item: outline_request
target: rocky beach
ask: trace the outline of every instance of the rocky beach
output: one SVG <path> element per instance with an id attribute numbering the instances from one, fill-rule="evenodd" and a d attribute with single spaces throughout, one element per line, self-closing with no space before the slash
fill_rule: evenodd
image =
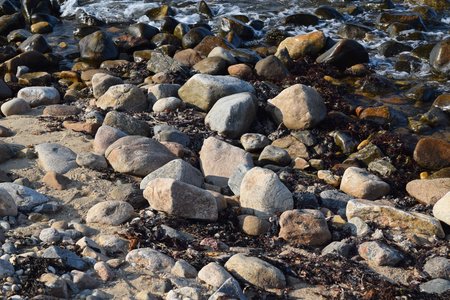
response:
<path id="1" fill-rule="evenodd" d="M 450 299 L 450 4 L 449 0 L 299 1 L 146 1 L 0 0 L 0 299 L 135 299 L 139 300 L 306 299 Z"/>

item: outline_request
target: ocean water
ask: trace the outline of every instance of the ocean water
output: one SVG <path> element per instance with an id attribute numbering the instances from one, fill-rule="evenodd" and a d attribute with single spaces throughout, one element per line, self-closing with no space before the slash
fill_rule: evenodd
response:
<path id="1" fill-rule="evenodd" d="M 206 21 L 210 24 L 213 29 L 217 29 L 220 17 L 230 15 L 246 15 L 252 20 L 256 19 L 264 21 L 265 25 L 263 31 L 257 33 L 257 37 L 262 38 L 266 30 L 273 28 L 283 29 L 293 35 L 305 33 L 317 30 L 322 30 L 328 36 L 334 39 L 339 39 L 337 31 L 343 22 L 366 23 L 375 23 L 376 17 L 380 11 L 375 9 L 368 9 L 361 15 L 353 16 L 343 13 L 345 20 L 323 20 L 316 26 L 284 26 L 282 22 L 283 18 L 294 13 L 313 13 L 315 9 L 321 5 L 329 5 L 338 9 L 351 5 L 367 5 L 369 1 L 317 0 L 273 0 L 269 1 L 261 0 L 241 0 L 237 1 L 229 0 L 222 1 L 218 0 L 209 0 L 208 4 L 216 16 Z M 176 10 L 176 19 L 187 24 L 194 24 L 205 19 L 198 13 L 197 8 L 198 1 L 186 0 L 158 1 L 140 0 L 136 1 L 126 0 L 66 0 L 61 7 L 62 17 L 70 18 L 75 15 L 78 10 L 83 10 L 88 14 L 108 23 L 119 23 L 142 22 L 159 27 L 161 21 L 151 21 L 144 13 L 149 9 L 159 6 L 163 3 L 168 4 Z M 370 64 L 378 73 L 389 76 L 395 79 L 418 79 L 432 75 L 429 65 L 424 60 L 422 67 L 411 73 L 394 71 L 392 60 L 377 54 L 379 46 L 384 42 L 392 39 L 383 30 L 374 29 L 371 33 L 372 38 L 357 40 L 369 50 L 371 59 Z M 441 16 L 441 25 L 431 31 L 423 32 L 427 40 L 409 40 L 401 42 L 408 44 L 414 48 L 422 44 L 439 41 L 450 36 L 450 12 L 445 12 Z M 403 11 L 410 8 L 410 4 L 397 3 L 393 11 Z M 446 85 L 449 90 L 450 86 L 448 81 Z M 377 0 L 373 2 L 381 2 Z"/>

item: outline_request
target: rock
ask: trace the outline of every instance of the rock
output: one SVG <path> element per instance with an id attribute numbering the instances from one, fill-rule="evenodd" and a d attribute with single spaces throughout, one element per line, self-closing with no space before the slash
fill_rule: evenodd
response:
<path id="1" fill-rule="evenodd" d="M 319 93 L 313 88 L 300 84 L 296 84 L 284 90 L 274 98 L 269 100 L 269 102 L 272 106 L 273 109 L 272 114 L 276 122 L 280 123 L 283 122 L 286 127 L 290 129 L 305 129 L 314 127 L 326 117 L 326 108 L 323 100 Z"/>
<path id="2" fill-rule="evenodd" d="M 190 139 L 188 135 L 187 134 L 182 132 L 175 128 L 168 128 L 159 131 L 156 133 L 155 131 L 155 135 L 154 137 L 157 141 L 162 142 L 176 143 L 183 146 L 183 147 L 187 147 L 190 143 Z"/>
<path id="3" fill-rule="evenodd" d="M 367 33 L 371 33 L 374 29 L 373 28 L 356 23 L 346 23 L 342 25 L 341 25 L 338 30 L 338 35 L 343 38 L 350 39 L 364 39 Z"/>
<path id="4" fill-rule="evenodd" d="M 353 197 L 343 193 L 336 190 L 326 190 L 322 192 L 321 191 L 320 196 L 322 206 L 327 208 L 331 210 L 336 213 L 341 210 L 345 210 L 346 207 L 349 200 L 353 199 Z"/>
<path id="5" fill-rule="evenodd" d="M 233 17 L 222 17 L 220 21 L 220 29 L 224 32 L 228 33 L 229 32 L 234 32 L 236 35 L 245 40 L 250 40 L 254 38 L 255 33 L 253 29 L 249 26 L 244 23 Z"/>
<path id="6" fill-rule="evenodd" d="M 386 195 L 390 192 L 390 186 L 375 175 L 372 174 L 363 169 L 355 167 L 350 167 L 345 170 L 341 183 L 340 189 L 347 194 L 358 198 L 374 200 Z"/>
<path id="7" fill-rule="evenodd" d="M 103 126 L 107 125 L 118 129 L 122 132 L 126 134 L 132 135 L 147 136 L 151 136 L 151 128 L 147 122 L 138 119 L 124 112 L 111 111 L 106 114 L 103 124 Z"/>
<path id="8" fill-rule="evenodd" d="M 226 61 L 227 61 L 228 64 L 232 65 L 237 63 L 236 59 L 234 57 L 229 50 L 227 50 L 221 47 L 215 47 L 215 48 L 210 51 L 212 52 L 209 52 L 208 57 L 219 57 Z"/>
<path id="9" fill-rule="evenodd" d="M 301 26 L 313 26 L 318 25 L 319 21 L 318 17 L 314 15 L 306 13 L 295 13 L 297 14 L 287 16 L 284 21 L 284 23 L 288 25 Z"/>
<path id="10" fill-rule="evenodd" d="M 0 188 L 0 217 L 9 216 L 16 216 L 18 212 L 18 207 L 13 198 L 8 192 Z"/>
<path id="11" fill-rule="evenodd" d="M 192 68 L 199 73 L 203 74 L 216 75 L 222 75 L 226 74 L 227 69 L 228 65 L 227 61 L 219 57 L 208 57 L 204 59 L 195 64 Z"/>
<path id="12" fill-rule="evenodd" d="M 198 45 L 206 36 L 213 36 L 213 33 L 209 30 L 203 27 L 195 27 L 191 29 L 182 37 L 182 45 L 184 49 L 191 48 L 191 49 Z"/>
<path id="13" fill-rule="evenodd" d="M 43 143 L 35 146 L 36 153 L 37 151 L 40 166 L 46 171 L 53 171 L 60 174 L 63 174 L 78 166 L 76 162 L 76 154 L 70 149 L 66 147 L 59 144 L 51 143 Z"/>
<path id="14" fill-rule="evenodd" d="M 262 218 L 266 218 L 293 208 L 293 200 L 291 192 L 286 187 L 279 179 L 277 175 L 271 170 L 255 167 L 246 173 L 242 181 L 240 188 L 240 203 L 243 210 L 244 211 Z"/>
<path id="15" fill-rule="evenodd" d="M 196 74 L 189 79 L 178 91 L 180 98 L 185 102 L 193 105 L 204 111 L 209 111 L 216 101 L 226 96 L 234 94 L 246 92 L 251 93 L 255 92 L 254 88 L 248 83 L 239 79 L 229 76 L 216 76 L 205 74 Z"/>
<path id="16" fill-rule="evenodd" d="M 233 277 L 232 276 L 232 275 L 226 271 L 226 269 L 222 267 L 222 266 L 215 262 L 211 262 L 203 267 L 198 273 L 198 279 L 215 288 L 217 288 L 221 286 L 225 281 Z"/>
<path id="17" fill-rule="evenodd" d="M 249 152 L 256 152 L 260 151 L 270 144 L 270 140 L 264 135 L 256 133 L 246 133 L 241 136 L 240 141 L 244 149 Z"/>
<path id="18" fill-rule="evenodd" d="M 96 102 L 96 106 L 103 109 L 111 108 L 117 110 L 122 110 L 130 112 L 142 112 L 148 110 L 148 105 L 146 97 L 142 90 L 136 86 L 131 84 L 118 84 L 110 87 Z"/>
<path id="19" fill-rule="evenodd" d="M 134 24 L 133 24 L 128 27 L 128 32 L 135 37 L 151 40 L 152 37 L 159 33 L 159 29 L 146 23 L 136 23 Z"/>
<path id="20" fill-rule="evenodd" d="M 218 217 L 218 210 L 217 203 L 214 197 L 207 191 L 191 185 L 182 182 L 167 178 L 157 178 L 148 183 L 144 191 L 144 196 L 149 202 L 150 206 L 154 209 L 165 212 L 171 215 L 184 218 L 193 219 L 216 221 Z"/>
<path id="21" fill-rule="evenodd" d="M 238 147 L 233 146 L 214 137 L 208 137 L 204 142 L 200 152 L 200 159 L 201 169 L 205 177 L 205 181 L 221 187 L 226 187 L 228 184 L 228 180 L 233 174 L 237 167 L 242 164 L 252 167 L 253 165 L 253 161 L 251 155 Z"/>
<path id="22" fill-rule="evenodd" d="M 20 98 L 15 98 L 6 102 L 1 105 L 1 112 L 6 116 L 15 115 L 19 115 L 24 114 L 30 111 L 31 109 L 30 104 L 26 101 Z"/>
<path id="23" fill-rule="evenodd" d="M 267 221 L 267 220 L 250 215 L 240 215 L 239 217 L 238 215 L 239 225 L 242 231 L 243 232 L 248 235 L 254 236 L 258 236 L 264 234 L 268 232 L 271 226 L 270 222 Z"/>
<path id="24" fill-rule="evenodd" d="M 97 73 L 92 77 L 91 81 L 93 92 L 94 97 L 98 99 L 100 97 L 107 92 L 110 87 L 116 85 L 123 84 L 123 80 L 121 78 L 117 77 L 104 73 Z"/>
<path id="25" fill-rule="evenodd" d="M 24 41 L 20 44 L 19 48 L 22 52 L 33 51 L 44 53 L 51 52 L 51 49 L 45 38 L 40 34 L 33 34 L 33 35 L 29 37 Z"/>
<path id="26" fill-rule="evenodd" d="M 429 6 L 437 10 L 438 11 L 442 11 L 450 9 L 450 3 L 446 0 L 408 0 L 408 2 L 413 4 L 420 5 L 424 5 Z"/>
<path id="27" fill-rule="evenodd" d="M 45 288 L 45 294 L 47 295 L 56 297 L 61 298 L 69 298 L 69 293 L 67 284 L 65 280 L 55 274 L 49 273 L 43 273 L 38 280 L 44 284 Z"/>
<path id="28" fill-rule="evenodd" d="M 80 290 L 90 289 L 94 289 L 98 287 L 99 283 L 96 278 L 92 277 L 90 273 L 78 271 L 77 270 L 73 270 L 69 273 L 71 274 L 73 284 Z"/>
<path id="29" fill-rule="evenodd" d="M 253 74 L 253 72 L 252 68 L 245 64 L 236 64 L 228 67 L 228 72 L 231 76 L 239 78 L 244 80 L 252 78 Z"/>
<path id="30" fill-rule="evenodd" d="M 449 279 L 450 277 L 450 260 L 447 258 L 437 256 L 439 257 L 434 257 L 426 261 L 425 265 L 424 265 L 423 269 L 427 274 L 433 278 L 438 278 Z"/>
<path id="31" fill-rule="evenodd" d="M 338 42 L 331 48 L 317 58 L 316 61 L 318 63 L 325 63 L 330 64 L 340 69 L 345 69 L 357 64 L 365 63 L 369 63 L 369 58 L 368 53 L 364 47 L 356 41 L 347 39 L 343 39 Z"/>
<path id="32" fill-rule="evenodd" d="M 364 237 L 371 233 L 371 230 L 368 224 L 358 217 L 354 217 L 349 219 L 346 227 L 350 229 L 351 234 L 354 236 L 360 237 Z"/>
<path id="33" fill-rule="evenodd" d="M 331 239 L 331 234 L 328 228 L 326 220 L 322 213 L 318 210 L 306 209 L 301 210 L 289 210 L 282 213 L 280 217 L 280 229 L 279 236 L 289 243 L 311 246 L 321 246 L 328 243 Z"/>
<path id="34" fill-rule="evenodd" d="M 127 134 L 120 130 L 110 126 L 106 125 L 102 125 L 97 131 L 95 135 L 95 138 L 93 144 L 93 148 L 95 152 L 101 155 L 103 155 L 108 147 L 117 140 L 127 135 Z"/>
<path id="35" fill-rule="evenodd" d="M 446 38 L 435 45 L 432 50 L 430 54 L 430 59 L 429 57 L 430 64 L 435 70 L 447 76 L 447 77 L 450 76 L 450 54 L 449 56 L 450 48 L 450 38 Z"/>
<path id="36" fill-rule="evenodd" d="M 163 98 L 172 97 L 178 97 L 178 90 L 182 87 L 178 84 L 157 84 L 148 88 L 148 98 L 149 98 L 151 102 L 156 102 L 155 101 Z"/>
<path id="37" fill-rule="evenodd" d="M 134 209 L 129 203 L 120 201 L 105 201 L 97 204 L 91 207 L 87 213 L 86 220 L 87 223 L 97 223 L 117 226 L 125 222 L 131 218 L 134 213 Z"/>
<path id="38" fill-rule="evenodd" d="M 238 282 L 233 278 L 228 278 L 223 284 L 223 285 L 210 296 L 209 300 L 213 300 L 226 299 L 228 298 L 233 299 L 245 300 L 246 298 Z"/>
<path id="39" fill-rule="evenodd" d="M 237 167 L 231 176 L 228 181 L 228 186 L 232 191 L 235 195 L 240 195 L 240 189 L 242 181 L 245 175 L 245 174 L 253 167 L 247 164 L 242 164 L 238 166 Z"/>
<path id="40" fill-rule="evenodd" d="M 59 190 L 65 190 L 70 183 L 72 181 L 66 177 L 53 171 L 48 171 L 45 175 L 42 180 L 46 185 L 54 189 Z"/>
<path id="41" fill-rule="evenodd" d="M 82 270 L 84 270 L 88 268 L 88 264 L 73 252 L 69 250 L 61 248 L 57 246 L 51 246 L 44 250 L 42 254 L 43 259 L 44 258 L 48 258 L 61 259 L 61 260 L 63 264 L 64 265 L 73 269 Z"/>
<path id="42" fill-rule="evenodd" d="M 331 254 L 338 255 L 343 257 L 348 258 L 350 257 L 350 253 L 353 247 L 353 246 L 343 241 L 334 241 L 336 242 L 332 242 L 325 247 L 320 254 L 324 255 Z"/>
<path id="43" fill-rule="evenodd" d="M 272 81 L 280 81 L 287 77 L 289 73 L 287 69 L 281 61 L 275 56 L 271 55 L 261 60 L 256 63 L 255 68 L 257 75 L 264 79 Z"/>
<path id="44" fill-rule="evenodd" d="M 60 102 L 60 96 L 58 90 L 53 87 L 40 87 L 36 86 L 34 87 L 27 87 L 23 88 L 18 92 L 17 97 L 23 99 L 29 103 L 31 107 L 35 107 L 39 106 L 46 105 L 56 104 Z"/>
<path id="45" fill-rule="evenodd" d="M 156 170 L 152 172 L 142 179 L 140 186 L 142 190 L 146 188 L 147 184 L 154 179 L 159 178 L 169 178 L 192 185 L 200 188 L 204 186 L 204 181 L 202 173 L 197 169 L 188 163 L 181 159 L 174 159 Z"/>
<path id="46" fill-rule="evenodd" d="M 12 90 L 9 87 L 4 81 L 0 79 L 0 99 L 4 99 L 9 98 L 13 96 Z"/>
<path id="47" fill-rule="evenodd" d="M 334 8 L 330 6 L 324 5 L 320 6 L 314 11 L 314 14 L 318 16 L 322 19 L 330 20 L 331 19 L 335 19 L 340 20 L 344 19 L 343 15 Z"/>
<path id="48" fill-rule="evenodd" d="M 23 19 L 20 13 L 13 13 L 11 14 L 6 14 L 1 16 L 0 19 L 0 34 L 4 36 L 5 36 L 12 30 L 21 28 L 25 25 L 23 21 Z"/>
<path id="49" fill-rule="evenodd" d="M 14 157 L 15 155 L 13 149 L 7 144 L 0 140 L 0 163 L 4 162 Z"/>
<path id="50" fill-rule="evenodd" d="M 107 169 L 108 165 L 106 160 L 104 156 L 100 155 L 90 152 L 82 152 L 77 155 L 76 161 L 79 166 L 84 167 L 95 170 L 102 171 Z"/>
<path id="51" fill-rule="evenodd" d="M 12 158 L 13 154 L 11 150 L 9 148 L 5 143 L 0 143 L 0 151 L 2 159 L 0 159 L 0 162 L 2 162 Z M 9 137 L 14 135 L 14 134 L 10 129 L 0 125 L 0 137 Z"/>
<path id="52" fill-rule="evenodd" d="M 43 115 L 53 116 L 58 117 L 72 116 L 77 115 L 81 113 L 81 110 L 75 106 L 66 105 L 62 104 L 57 104 L 53 105 L 47 105 L 43 111 Z"/>
<path id="53" fill-rule="evenodd" d="M 159 272 L 170 272 L 175 263 L 175 261 L 170 257 L 156 250 L 149 248 L 139 248 L 141 249 L 136 249 L 129 252 L 126 257 L 126 262 L 145 268 L 154 273 Z"/>
<path id="54" fill-rule="evenodd" d="M 229 259 L 225 265 L 225 268 L 240 280 L 247 282 L 263 289 L 274 289 L 276 288 L 281 289 L 286 287 L 286 279 L 283 273 L 279 269 L 260 259 L 255 257 L 250 257 L 243 254 L 235 254 Z"/>
<path id="55" fill-rule="evenodd" d="M 191 49 L 183 49 L 185 50 L 178 51 L 172 58 L 183 66 L 191 68 L 193 66 L 197 63 L 200 62 L 203 58 L 199 52 L 195 50 Z"/>
<path id="56" fill-rule="evenodd" d="M 361 257 L 366 260 L 370 264 L 374 264 L 380 266 L 394 266 L 398 264 L 403 259 L 403 255 L 398 251 L 380 242 L 376 241 L 372 241 L 370 242 L 365 242 L 361 244 L 358 248 L 358 252 Z"/>
<path id="57" fill-rule="evenodd" d="M 153 111 L 158 113 L 167 112 L 171 112 L 175 111 L 183 105 L 183 104 L 182 100 L 176 97 L 165 97 L 167 98 L 162 98 L 156 101 L 152 107 Z"/>
<path id="58" fill-rule="evenodd" d="M 64 121 L 63 124 L 62 124 L 64 128 L 77 132 L 82 132 L 91 135 L 95 135 L 96 132 L 101 125 L 100 123 L 92 122 L 78 122 Z"/>
<path id="59" fill-rule="evenodd" d="M 109 36 L 105 33 L 101 31 L 97 31 L 82 38 L 79 43 L 80 55 L 84 59 L 96 61 L 102 61 L 116 59 L 119 53 L 117 47 Z"/>
<path id="60" fill-rule="evenodd" d="M 218 132 L 221 135 L 233 138 L 237 138 L 247 131 L 254 119 L 256 114 L 255 100 L 252 94 L 245 92 L 224 97 L 219 99 L 212 107 L 205 119 L 205 124 L 213 130 Z"/>
<path id="61" fill-rule="evenodd" d="M 400 230 L 405 234 L 431 237 L 435 235 L 438 237 L 443 238 L 445 235 L 441 226 L 438 220 L 424 214 L 413 212 L 406 212 L 391 206 L 384 205 L 365 200 L 358 200 L 354 199 L 349 201 L 347 205 L 346 212 L 347 219 L 358 217 L 364 221 L 374 223 L 379 226 L 388 228 L 392 230 Z"/>
<path id="62" fill-rule="evenodd" d="M 190 264 L 184 260 L 180 258 L 175 264 L 172 268 L 171 273 L 176 276 L 186 278 L 193 278 L 197 277 L 197 270 Z"/>
<path id="63" fill-rule="evenodd" d="M 7 277 L 12 276 L 15 274 L 15 270 L 13 265 L 8 261 L 3 259 L 0 259 L 0 278 L 2 278 L 2 279 Z"/>
<path id="64" fill-rule="evenodd" d="M 16 74 L 18 66 L 26 66 L 33 69 L 44 69 L 48 68 L 54 64 L 45 56 L 43 54 L 36 51 L 29 51 L 24 53 L 17 55 L 10 59 L 0 64 L 0 69 L 4 69 L 4 70 L 13 74 Z"/>
<path id="65" fill-rule="evenodd" d="M 102 280 L 106 282 L 106 281 L 110 281 L 114 276 L 114 274 L 110 267 L 109 267 L 107 263 L 103 262 L 96 262 L 94 266 L 94 270 L 95 270 L 98 277 Z"/>
<path id="66" fill-rule="evenodd" d="M 292 59 L 298 59 L 302 57 L 309 56 L 315 56 L 319 54 L 326 44 L 326 38 L 322 31 L 316 31 L 311 33 L 298 35 L 293 37 L 289 37 L 285 39 L 279 44 L 276 55 L 278 56 L 281 51 L 286 48 L 289 54 Z"/>
<path id="67" fill-rule="evenodd" d="M 397 170 L 394 165 L 393 166 L 388 157 L 384 157 L 384 158 L 377 159 L 373 161 L 368 164 L 368 169 L 369 171 L 377 173 L 385 177 L 391 176 L 393 173 L 397 171 Z"/>
<path id="68" fill-rule="evenodd" d="M 433 207 L 433 215 L 439 220 L 449 225 L 450 225 L 450 210 L 448 209 L 450 204 L 450 192 L 447 192 L 444 196 L 435 203 Z"/>
<path id="69" fill-rule="evenodd" d="M 419 285 L 420 291 L 423 292 L 431 294 L 442 294 L 450 290 L 450 280 L 446 280 L 441 278 L 437 278 L 424 283 Z"/>
<path id="70" fill-rule="evenodd" d="M 185 72 L 185 67 L 171 57 L 159 52 L 155 50 L 151 52 L 151 55 L 147 63 L 147 70 L 154 73 L 167 72 Z M 177 41 L 178 39 L 174 37 Z"/>
<path id="71" fill-rule="evenodd" d="M 380 54 L 386 57 L 392 57 L 403 52 L 410 51 L 412 50 L 412 47 L 406 44 L 401 43 L 391 40 L 387 41 L 380 45 L 379 49 L 378 50 Z"/>
<path id="72" fill-rule="evenodd" d="M 56 229 L 52 228 L 46 228 L 42 230 L 41 231 L 39 235 L 39 239 L 45 243 L 49 243 L 58 242 L 60 241 L 62 237 L 60 233 Z"/>
<path id="73" fill-rule="evenodd" d="M 262 151 L 258 159 L 258 164 L 260 165 L 275 164 L 273 165 L 285 166 L 289 165 L 291 161 L 291 158 L 286 150 L 283 149 L 272 145 L 267 145 Z"/>
<path id="74" fill-rule="evenodd" d="M 6 191 L 9 195 L 14 201 L 17 206 L 19 211 L 26 212 L 30 212 L 35 207 L 44 203 L 48 202 L 50 200 L 46 196 L 30 188 L 20 185 L 13 183 L 7 182 L 3 182 L 5 183 L 0 183 L 0 189 L 3 195 Z M 5 197 L 6 200 L 6 196 L 1 196 Z"/>
<path id="75" fill-rule="evenodd" d="M 450 166 L 450 143 L 440 139 L 426 137 L 419 140 L 414 150 L 414 159 L 421 167 L 429 169 L 436 170 L 449 166 Z"/>
<path id="76" fill-rule="evenodd" d="M 379 148 L 375 145 L 371 143 L 369 143 L 357 152 L 353 153 L 348 157 L 351 159 L 356 159 L 363 162 L 363 163 L 367 165 L 373 161 L 383 157 L 383 154 Z"/>
<path id="77" fill-rule="evenodd" d="M 420 202 L 426 205 L 432 205 L 436 203 L 440 199 L 450 190 L 450 178 L 438 178 L 436 179 L 427 179 L 419 180 L 421 179 L 410 181 L 406 186 L 406 191 L 413 197 Z"/>

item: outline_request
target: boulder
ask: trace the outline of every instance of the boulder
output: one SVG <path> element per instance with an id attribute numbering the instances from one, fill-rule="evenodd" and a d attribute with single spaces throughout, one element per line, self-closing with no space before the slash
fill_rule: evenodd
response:
<path id="1" fill-rule="evenodd" d="M 309 56 L 315 56 L 319 54 L 326 44 L 326 38 L 322 31 L 316 31 L 311 33 L 298 35 L 293 37 L 289 37 L 285 39 L 279 44 L 276 55 L 278 56 L 281 51 L 286 48 L 289 54 L 292 59 L 298 59 L 302 57 Z"/>
<path id="2" fill-rule="evenodd" d="M 198 273 L 198 279 L 215 288 L 217 288 L 221 286 L 225 281 L 231 278 L 233 278 L 231 274 L 226 271 L 226 269 L 217 263 L 215 262 L 211 262 L 203 267 Z"/>
<path id="3" fill-rule="evenodd" d="M 305 209 L 300 210 L 289 210 L 282 213 L 280 217 L 280 229 L 279 236 L 288 242 L 295 245 L 318 246 L 324 245 L 330 242 L 331 238 L 331 234 L 328 228 L 327 222 L 323 214 L 319 210 Z"/>
<path id="4" fill-rule="evenodd" d="M 246 173 L 242 181 L 240 188 L 240 203 L 243 210 L 248 213 L 261 217 L 266 218 L 276 214 L 281 213 L 287 210 L 293 209 L 293 199 L 292 194 L 280 180 L 276 174 L 272 171 L 264 168 L 255 167 Z"/>
<path id="5" fill-rule="evenodd" d="M 38 156 L 40 166 L 47 172 L 50 171 L 55 171 L 56 173 L 63 174 L 78 166 L 76 162 L 76 154 L 70 149 L 62 145 L 54 143 L 45 143 L 34 146 Z"/>
<path id="6" fill-rule="evenodd" d="M 161 167 L 168 162 L 176 158 L 169 150 L 156 140 L 140 136 L 124 136 L 113 143 L 105 150 L 105 156 L 115 171 L 143 177 Z"/>
<path id="7" fill-rule="evenodd" d="M 274 98 L 269 100 L 269 102 L 272 106 L 272 114 L 277 123 L 283 122 L 286 127 L 290 129 L 306 129 L 314 127 L 326 117 L 327 110 L 323 100 L 319 93 L 313 88 L 300 84 L 296 84 L 284 90 Z"/>
<path id="8" fill-rule="evenodd" d="M 274 55 L 271 55 L 267 57 L 258 61 L 255 66 L 255 70 L 258 76 L 259 76 L 263 79 L 271 81 L 281 81 L 287 77 L 289 73 L 287 69 L 283 63 Z"/>
<path id="9" fill-rule="evenodd" d="M 237 167 L 242 164 L 252 167 L 253 165 L 253 161 L 251 155 L 242 149 L 231 145 L 214 137 L 208 137 L 204 142 L 200 152 L 200 159 L 201 169 L 205 177 L 205 181 L 221 187 L 226 187 L 228 184 L 228 180 L 233 174 Z"/>
<path id="10" fill-rule="evenodd" d="M 6 199 L 5 203 L 9 202 L 7 194 L 11 197 L 17 206 L 18 210 L 22 212 L 31 212 L 35 207 L 45 203 L 49 201 L 48 197 L 30 188 L 14 183 L 5 182 L 0 184 L 0 189 L 2 193 L 2 199 Z M 11 213 L 14 209 L 12 208 Z"/>
<path id="11" fill-rule="evenodd" d="M 19 115 L 24 114 L 30 111 L 31 107 L 29 103 L 23 99 L 19 98 L 15 98 L 6 102 L 1 105 L 1 112 L 6 116 L 15 115 Z"/>
<path id="12" fill-rule="evenodd" d="M 433 214 L 436 218 L 442 222 L 447 224 L 450 225 L 450 208 L 449 210 L 450 204 L 450 192 L 448 192 L 440 199 L 434 204 L 433 209 Z"/>
<path id="13" fill-rule="evenodd" d="M 117 47 L 109 36 L 105 33 L 101 31 L 97 31 L 84 37 L 79 41 L 80 55 L 81 57 L 88 60 L 98 61 L 102 61 L 116 59 L 119 53 Z"/>
<path id="14" fill-rule="evenodd" d="M 345 170 L 341 183 L 340 189 L 347 194 L 359 198 L 373 200 L 381 197 L 388 194 L 390 191 L 390 186 L 385 182 L 375 175 L 374 175 L 363 169 L 355 167 L 350 167 Z"/>
<path id="15" fill-rule="evenodd" d="M 135 249 L 131 251 L 127 254 L 125 259 L 128 263 L 136 265 L 147 269 L 152 272 L 170 272 L 175 263 L 175 261 L 170 257 L 156 250 L 149 248 L 141 248 L 139 249 Z"/>
<path id="16" fill-rule="evenodd" d="M 103 122 L 103 126 L 107 125 L 108 126 L 118 129 L 124 133 L 130 135 L 151 136 L 151 128 L 148 123 L 144 121 L 134 117 L 124 112 L 111 111 L 107 113 Z"/>
<path id="17" fill-rule="evenodd" d="M 340 69 L 345 69 L 354 65 L 358 64 L 367 63 L 369 62 L 369 58 L 367 50 L 360 44 L 353 40 L 347 39 L 343 39 L 338 42 L 331 48 L 317 58 L 316 61 L 318 63 L 324 63 L 332 65 Z"/>
<path id="18" fill-rule="evenodd" d="M 205 74 L 196 74 L 189 79 L 178 91 L 180 98 L 185 102 L 191 104 L 200 109 L 208 112 L 218 99 L 222 98 L 229 95 L 246 92 L 250 93 L 254 93 L 255 91 L 252 85 L 240 79 L 229 76 L 216 76 Z"/>
<path id="19" fill-rule="evenodd" d="M 87 213 L 86 220 L 87 223 L 97 223 L 109 225 L 113 225 L 117 226 L 125 222 L 131 218 L 134 213 L 134 209 L 129 203 L 121 201 L 103 201 L 91 207 Z"/>
<path id="20" fill-rule="evenodd" d="M 51 52 L 51 48 L 44 37 L 40 34 L 34 34 L 28 38 L 20 44 L 19 48 L 22 52 L 33 51 L 44 53 Z"/>
<path id="21" fill-rule="evenodd" d="M 60 100 L 60 95 L 57 89 L 53 87 L 40 87 L 36 86 L 34 87 L 27 87 L 23 88 L 18 92 L 17 97 L 23 99 L 29 103 L 31 107 L 35 107 L 43 105 L 59 104 Z"/>
<path id="22" fill-rule="evenodd" d="M 205 124 L 213 130 L 218 132 L 221 135 L 231 138 L 237 138 L 239 137 L 248 130 L 254 119 L 256 114 L 255 100 L 252 94 L 246 92 L 244 93 L 235 94 L 221 98 L 215 103 L 205 118 Z"/>
<path id="23" fill-rule="evenodd" d="M 120 138 L 125 136 L 128 135 L 124 132 L 116 128 L 107 125 L 103 125 L 97 130 L 93 143 L 93 148 L 95 153 L 102 155 L 104 154 L 106 149 L 113 143 Z"/>
<path id="24" fill-rule="evenodd" d="M 380 266 L 395 266 L 403 259 L 403 255 L 398 251 L 378 241 L 372 241 L 368 242 L 363 242 L 358 248 L 358 252 L 360 256 L 370 264 L 374 264 Z"/>
<path id="25" fill-rule="evenodd" d="M 371 201 L 355 199 L 349 201 L 347 205 L 346 212 L 347 219 L 358 217 L 364 221 L 374 223 L 379 226 L 391 229 L 392 230 L 400 230 L 402 233 L 410 235 L 416 235 L 429 237 L 436 236 L 442 239 L 445 235 L 440 222 L 436 219 L 427 215 L 415 212 L 406 212 L 391 206 L 375 203 Z"/>
<path id="26" fill-rule="evenodd" d="M 428 137 L 426 137 L 419 140 L 414 150 L 413 158 L 421 167 L 434 170 L 438 170 L 448 166 L 450 166 L 450 144 L 444 140 Z"/>
<path id="27" fill-rule="evenodd" d="M 110 87 L 116 85 L 123 84 L 123 80 L 121 78 L 113 76 L 109 74 L 105 73 L 97 73 L 92 77 L 91 81 L 93 92 L 94 97 L 97 98 L 101 97 L 101 96 L 107 92 Z"/>
<path id="28" fill-rule="evenodd" d="M 218 209 L 216 200 L 210 192 L 189 184 L 169 178 L 156 178 L 148 183 L 144 191 L 144 198 L 147 199 L 151 207 L 156 210 L 162 211 L 170 215 L 184 218 L 201 220 L 216 221 L 218 217 Z"/>
<path id="29" fill-rule="evenodd" d="M 406 191 L 419 202 L 426 205 L 433 205 L 447 193 L 450 189 L 450 178 L 438 178 L 434 179 L 420 179 L 411 181 L 407 183 L 406 187 Z"/>

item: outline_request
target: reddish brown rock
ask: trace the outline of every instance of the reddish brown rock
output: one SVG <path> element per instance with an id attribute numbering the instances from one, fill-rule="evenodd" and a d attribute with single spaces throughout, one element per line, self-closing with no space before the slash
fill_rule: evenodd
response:
<path id="1" fill-rule="evenodd" d="M 48 171 L 45 175 L 42 180 L 48 186 L 54 189 L 59 190 L 65 190 L 70 183 L 70 179 L 64 176 L 53 171 Z"/>
<path id="2" fill-rule="evenodd" d="M 248 79 L 252 77 L 253 76 L 253 72 L 252 68 L 245 64 L 236 64 L 228 67 L 228 71 L 229 75 L 240 78 L 241 79 Z"/>
<path id="3" fill-rule="evenodd" d="M 421 167 L 435 170 L 450 166 L 450 143 L 443 140 L 434 138 L 427 137 L 421 139 L 417 144 L 414 151 L 414 159 Z"/>
<path id="4" fill-rule="evenodd" d="M 91 135 L 95 135 L 101 124 L 97 123 L 81 122 L 76 122 L 64 121 L 63 124 L 64 128 L 72 130 L 76 132 L 83 132 Z"/>

